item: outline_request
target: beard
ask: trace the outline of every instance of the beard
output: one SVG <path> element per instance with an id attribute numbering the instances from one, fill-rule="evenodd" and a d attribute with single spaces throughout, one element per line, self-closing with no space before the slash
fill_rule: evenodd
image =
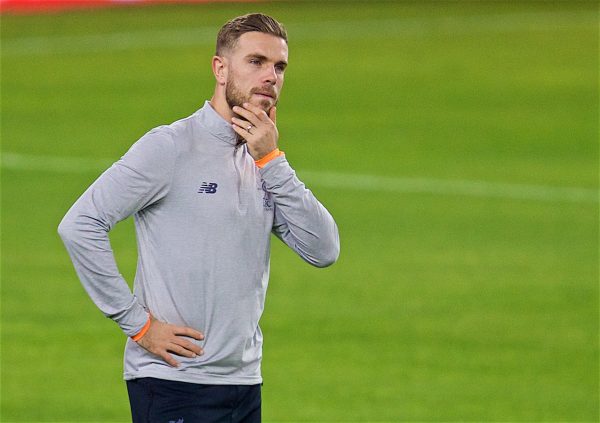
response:
<path id="1" fill-rule="evenodd" d="M 227 81 L 225 89 L 225 98 L 227 103 L 232 110 L 234 106 L 242 107 L 243 103 L 251 103 L 251 98 L 253 94 L 261 92 L 268 93 L 273 96 L 273 103 L 266 99 L 261 99 L 258 104 L 255 104 L 269 114 L 270 109 L 277 104 L 276 94 L 273 87 L 269 86 L 253 88 L 246 94 L 241 91 L 237 85 L 232 73 Z M 244 144 L 246 140 L 238 134 L 236 134 L 237 146 Z M 241 116 L 235 115 L 241 118 Z"/>
<path id="2" fill-rule="evenodd" d="M 242 103 L 251 103 L 251 96 L 256 93 L 265 92 L 273 96 L 272 102 L 266 99 L 262 99 L 256 105 L 264 110 L 268 114 L 271 108 L 277 104 L 277 98 L 274 89 L 270 86 L 252 88 L 247 94 L 244 94 L 238 87 L 232 74 L 226 83 L 225 98 L 230 108 L 237 106 L 242 107 Z"/>

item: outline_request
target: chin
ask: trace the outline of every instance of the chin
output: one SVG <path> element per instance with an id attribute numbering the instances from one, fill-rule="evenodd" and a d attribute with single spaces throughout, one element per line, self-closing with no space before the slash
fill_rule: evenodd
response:
<path id="1" fill-rule="evenodd" d="M 267 100 L 262 100 L 260 101 L 252 103 L 264 110 L 268 115 L 269 110 L 273 107 L 273 103 L 271 101 Z"/>
<path id="2" fill-rule="evenodd" d="M 268 113 L 269 110 L 276 104 L 275 100 L 271 98 L 267 98 L 259 96 L 250 96 L 252 97 L 248 99 L 250 103 L 258 107 L 259 107 Z"/>

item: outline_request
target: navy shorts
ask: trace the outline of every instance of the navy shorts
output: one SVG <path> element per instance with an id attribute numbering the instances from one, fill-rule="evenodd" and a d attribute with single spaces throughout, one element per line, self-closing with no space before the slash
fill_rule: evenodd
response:
<path id="1" fill-rule="evenodd" d="M 261 423 L 261 385 L 211 385 L 180 382 L 151 378 L 141 378 L 126 381 L 131 408 L 133 423 Z"/>

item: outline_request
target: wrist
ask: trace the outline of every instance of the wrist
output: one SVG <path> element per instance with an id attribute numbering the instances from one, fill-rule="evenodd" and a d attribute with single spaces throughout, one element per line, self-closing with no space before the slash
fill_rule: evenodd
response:
<path id="1" fill-rule="evenodd" d="M 260 168 L 263 168 L 266 164 L 272 160 L 285 154 L 282 150 L 281 152 L 278 148 L 275 148 L 275 149 L 261 158 L 255 161 L 256 166 Z"/>
<path id="2" fill-rule="evenodd" d="M 139 332 L 135 335 L 130 338 L 137 343 L 147 332 L 150 327 L 151 323 L 151 319 L 152 320 L 150 315 L 148 315 L 148 318 L 145 324 Z"/>

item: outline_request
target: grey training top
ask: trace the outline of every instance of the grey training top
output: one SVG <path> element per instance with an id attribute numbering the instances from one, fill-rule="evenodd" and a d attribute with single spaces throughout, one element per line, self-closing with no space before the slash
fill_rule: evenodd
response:
<path id="1" fill-rule="evenodd" d="M 69 210 L 59 226 L 59 231 L 85 289 L 104 314 L 117 322 L 126 335 L 133 336 L 146 324 L 148 311 L 161 321 L 191 327 L 204 333 L 205 341 L 194 341 L 204 349 L 204 355 L 194 358 L 176 357 L 183 365 L 173 368 L 128 338 L 124 363 L 124 379 L 147 377 L 207 384 L 261 384 L 262 335 L 258 323 L 263 311 L 269 275 L 270 237 L 271 231 L 310 264 L 323 268 L 335 262 L 339 253 L 338 230 L 332 217 L 297 177 L 284 156 L 273 159 L 259 170 L 245 145 L 236 146 L 236 135 L 231 126 L 207 103 L 195 113 L 170 125 L 158 127 L 145 134 L 126 154 L 95 181 Z M 134 214 L 138 251 L 138 261 L 133 294 L 118 270 L 107 234 L 114 224 Z"/>

